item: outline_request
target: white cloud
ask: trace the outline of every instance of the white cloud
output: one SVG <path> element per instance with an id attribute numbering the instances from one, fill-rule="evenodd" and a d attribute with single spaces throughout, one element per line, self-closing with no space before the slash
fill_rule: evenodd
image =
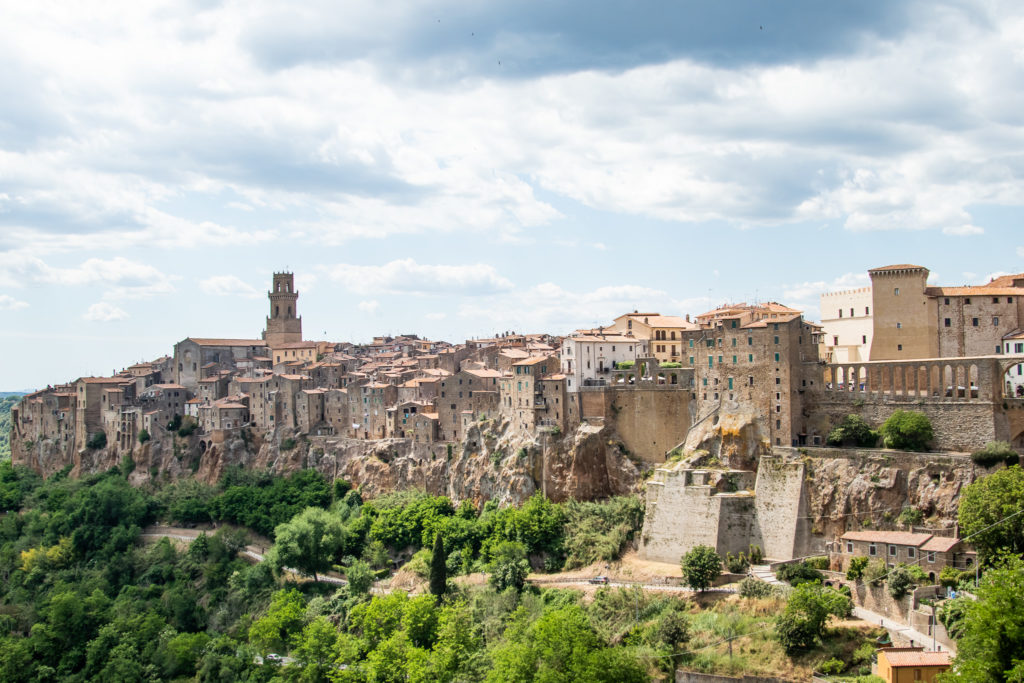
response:
<path id="1" fill-rule="evenodd" d="M 862 288 L 870 286 L 870 278 L 866 272 L 849 272 L 835 278 L 831 281 L 813 281 L 784 285 L 781 303 L 802 310 L 806 320 L 816 320 L 820 318 L 820 297 L 822 293 Z"/>
<path id="2" fill-rule="evenodd" d="M 127 319 L 129 316 L 127 312 L 120 308 L 107 302 L 99 302 L 90 306 L 87 311 L 83 316 L 84 319 L 99 322 L 108 322 Z"/>
<path id="3" fill-rule="evenodd" d="M 30 305 L 26 302 L 18 300 L 8 295 L 0 294 L 0 310 L 17 310 L 26 308 Z"/>
<path id="4" fill-rule="evenodd" d="M 357 303 L 357 309 L 370 315 L 376 314 L 380 305 L 378 300 L 365 300 Z"/>
<path id="5" fill-rule="evenodd" d="M 201 289 L 207 294 L 219 296 L 238 296 L 248 298 L 260 298 L 261 292 L 236 276 L 230 275 L 221 275 L 219 276 L 213 276 L 200 282 Z"/>
<path id="6" fill-rule="evenodd" d="M 425 318 L 429 320 L 442 320 L 446 318 L 447 314 L 443 312 L 432 312 L 426 314 Z"/>
<path id="7" fill-rule="evenodd" d="M 411 258 L 392 261 L 380 266 L 363 266 L 342 264 L 329 268 L 329 277 L 351 291 L 363 294 L 399 293 L 404 294 L 439 294 L 456 293 L 464 295 L 478 295 L 507 290 L 513 287 L 512 282 L 498 273 L 493 266 L 483 263 L 463 265 L 431 265 L 419 264 Z"/>
<path id="8" fill-rule="evenodd" d="M 98 286 L 107 287 L 103 297 L 110 299 L 145 298 L 174 291 L 171 277 L 152 266 L 120 257 L 109 259 L 91 258 L 74 267 L 67 268 L 53 267 L 37 257 L 20 252 L 0 253 L 0 282 L 9 286 L 23 286 L 37 284 L 46 284 L 64 287 L 81 287 Z"/>

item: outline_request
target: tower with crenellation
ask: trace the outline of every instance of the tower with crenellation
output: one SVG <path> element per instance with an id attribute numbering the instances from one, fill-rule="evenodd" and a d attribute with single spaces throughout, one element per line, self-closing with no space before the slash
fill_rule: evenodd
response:
<path id="1" fill-rule="evenodd" d="M 266 327 L 262 338 L 272 347 L 302 341 L 302 320 L 297 314 L 297 304 L 298 292 L 294 290 L 294 273 L 287 272 L 273 273 L 272 289 L 268 293 L 270 305 L 270 314 L 266 321 Z"/>

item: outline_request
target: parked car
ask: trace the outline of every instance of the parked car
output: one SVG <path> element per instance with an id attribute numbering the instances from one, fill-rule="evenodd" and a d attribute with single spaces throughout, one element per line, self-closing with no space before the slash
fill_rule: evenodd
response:
<path id="1" fill-rule="evenodd" d="M 609 580 L 608 576 L 598 576 L 589 579 L 589 584 L 608 584 Z"/>

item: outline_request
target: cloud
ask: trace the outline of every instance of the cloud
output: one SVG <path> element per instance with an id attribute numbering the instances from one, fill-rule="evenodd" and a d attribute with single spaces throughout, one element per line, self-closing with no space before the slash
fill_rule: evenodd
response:
<path id="1" fill-rule="evenodd" d="M 14 298 L 9 295 L 0 294 L 0 310 L 17 310 L 26 308 L 30 305 L 27 302 L 21 301 Z"/>
<path id="2" fill-rule="evenodd" d="M 129 318 L 129 314 L 121 308 L 107 302 L 99 302 L 91 305 L 83 316 L 84 319 L 97 322 L 108 322 L 122 320 Z"/>
<path id="3" fill-rule="evenodd" d="M 37 257 L 17 252 L 0 253 L 0 282 L 9 286 L 27 286 L 43 284 L 65 287 L 82 287 L 101 286 L 106 288 L 104 297 L 110 299 L 136 299 L 174 292 L 172 277 L 152 266 L 120 257 L 105 260 L 97 258 L 88 259 L 77 266 L 67 268 L 53 267 Z"/>
<path id="4" fill-rule="evenodd" d="M 447 314 L 443 312 L 432 312 L 426 314 L 425 318 L 429 320 L 442 320 L 446 318 Z"/>
<path id="5" fill-rule="evenodd" d="M 837 277 L 830 281 L 813 281 L 784 285 L 782 289 L 782 303 L 803 311 L 805 319 L 812 320 L 820 319 L 820 296 L 825 293 L 861 288 L 870 286 L 870 278 L 866 272 L 848 272 Z"/>
<path id="6" fill-rule="evenodd" d="M 378 300 L 365 300 L 357 303 L 357 309 L 370 315 L 376 314 L 380 305 Z"/>
<path id="7" fill-rule="evenodd" d="M 208 278 L 200 282 L 200 287 L 202 291 L 208 294 L 218 296 L 238 296 L 248 298 L 260 298 L 261 292 L 234 275 L 221 275 Z"/>
<path id="8" fill-rule="evenodd" d="M 413 258 L 392 261 L 380 266 L 365 266 L 342 264 L 329 268 L 329 277 L 351 291 L 362 294 L 458 294 L 470 296 L 487 294 L 513 288 L 512 282 L 498 273 L 493 266 L 481 263 L 465 265 L 430 265 L 418 264 Z"/>

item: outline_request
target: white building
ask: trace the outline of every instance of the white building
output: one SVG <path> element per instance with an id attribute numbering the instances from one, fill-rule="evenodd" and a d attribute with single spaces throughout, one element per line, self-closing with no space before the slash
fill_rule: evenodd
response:
<path id="1" fill-rule="evenodd" d="M 872 304 L 872 287 L 865 287 L 844 291 L 823 293 L 820 298 L 821 321 L 823 329 L 822 340 L 825 347 L 825 359 L 834 363 L 864 362 L 869 360 L 873 329 Z"/>
<path id="2" fill-rule="evenodd" d="M 1009 368 L 1004 377 L 1005 387 L 1005 396 L 1016 397 L 1024 397 L 1024 361 Z M 1018 330 L 1003 337 L 1003 355 L 1024 355 L 1024 331 Z"/>
<path id="3" fill-rule="evenodd" d="M 567 377 L 566 389 L 571 392 L 578 391 L 581 386 L 598 385 L 609 382 L 611 370 L 619 363 L 626 361 L 634 361 L 639 357 L 646 357 L 648 353 L 648 342 L 631 336 L 616 334 L 578 334 L 564 339 L 560 354 L 561 370 Z"/>

